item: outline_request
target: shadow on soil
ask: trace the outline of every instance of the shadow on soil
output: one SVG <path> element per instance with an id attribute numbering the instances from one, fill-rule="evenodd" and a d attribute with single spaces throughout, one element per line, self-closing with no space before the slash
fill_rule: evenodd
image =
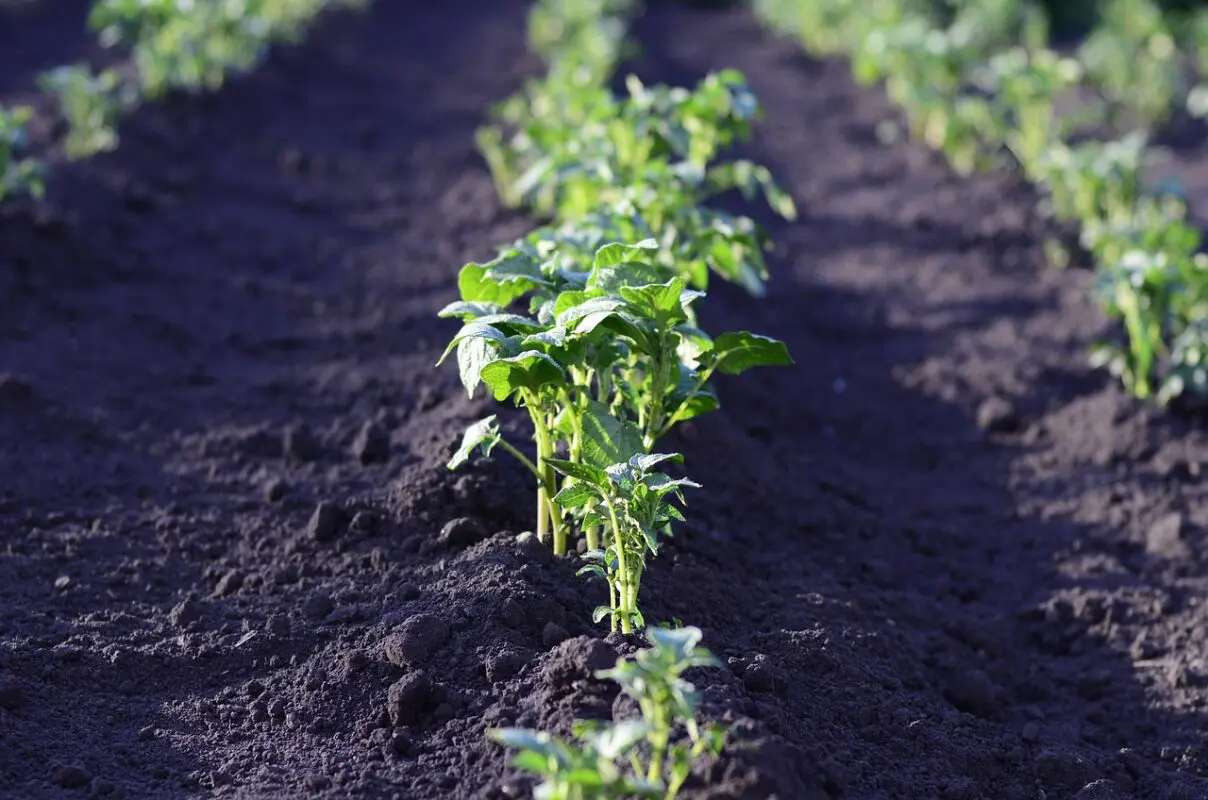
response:
<path id="1" fill-rule="evenodd" d="M 723 403 L 734 415 L 700 420 L 701 438 L 683 442 L 694 479 L 719 490 L 692 506 L 701 518 L 735 520 L 715 538 L 697 535 L 687 548 L 726 568 L 733 592 L 716 603 L 739 613 L 683 609 L 689 589 L 663 561 L 652 567 L 653 609 L 706 625 L 714 645 L 732 654 L 752 693 L 744 710 L 788 743 L 799 766 L 791 778 L 775 745 L 766 761 L 781 797 L 850 792 L 855 796 L 1028 796 L 1037 784 L 1052 796 L 1069 797 L 1101 778 L 1142 796 L 1158 796 L 1180 780 L 1192 794 L 1208 788 L 1190 776 L 1204 770 L 1201 709 L 1163 710 L 1144 673 L 1167 665 L 1139 658 L 1127 639 L 1183 593 L 1112 527 L 1076 471 L 1020 476 L 1029 453 L 1062 446 L 1049 437 L 1045 416 L 1106 392 L 1103 378 L 1037 365 L 1043 380 L 1010 397 L 1017 412 L 975 425 L 974 408 L 997 384 L 984 373 L 1020 373 L 1018 362 L 1078 352 L 1085 344 L 1042 329 L 991 349 L 990 331 L 1005 321 L 1022 330 L 1062 313 L 1064 294 L 1027 291 L 1043 261 L 1035 226 L 993 225 L 943 209 L 921 230 L 910 193 L 947 180 L 898 147 L 879 155 L 833 144 L 849 137 L 852 121 L 817 113 L 817 107 L 855 108 L 860 101 L 837 100 L 832 71 L 812 64 L 790 79 L 794 62 L 741 11 L 717 14 L 662 8 L 650 12 L 637 28 L 645 51 L 635 65 L 642 79 L 690 86 L 709 69 L 743 69 L 776 125 L 743 153 L 769 165 L 795 195 L 812 197 L 796 225 L 761 216 L 778 248 L 769 298 L 753 301 L 731 287 L 713 286 L 704 321 L 711 331 L 743 326 L 786 340 L 799 366 L 721 384 Z M 1019 275 L 1018 291 L 949 291 L 947 269 L 958 269 L 969 261 L 969 277 Z M 1099 479 L 1140 495 L 1163 488 L 1143 475 L 1098 470 Z M 881 180 L 834 180 L 834 159 L 870 159 L 849 167 Z M 872 191 L 880 197 L 855 212 L 841 194 Z"/>

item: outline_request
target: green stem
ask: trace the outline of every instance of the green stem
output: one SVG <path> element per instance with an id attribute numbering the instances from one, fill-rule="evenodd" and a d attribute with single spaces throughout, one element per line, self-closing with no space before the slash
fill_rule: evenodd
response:
<path id="1" fill-rule="evenodd" d="M 544 528 L 545 517 L 550 520 L 552 532 L 552 548 L 555 555 L 565 555 L 567 548 L 567 534 L 560 507 L 552 500 L 557 491 L 556 472 L 545 460 L 553 456 L 553 442 L 544 419 L 539 419 L 539 415 L 534 414 L 536 432 L 539 478 L 538 500 L 539 530 Z"/>
<path id="2" fill-rule="evenodd" d="M 605 499 L 605 505 L 608 510 L 610 520 L 613 530 L 618 562 L 617 574 L 618 580 L 619 605 L 617 609 L 621 618 L 621 628 L 623 633 L 628 634 L 632 632 L 630 609 L 628 605 L 628 572 L 623 535 L 613 504 Z"/>
<path id="3" fill-rule="evenodd" d="M 654 436 L 654 440 L 661 438 L 679 421 L 681 416 L 686 410 L 692 398 L 707 382 L 712 376 L 717 367 L 717 363 L 714 363 L 701 375 L 686 396 L 666 422 Z"/>
<path id="4" fill-rule="evenodd" d="M 616 586 L 610 579 L 608 582 L 609 591 L 610 607 L 614 613 L 610 617 L 610 632 L 616 632 L 617 628 L 618 595 Z"/>
<path id="5" fill-rule="evenodd" d="M 518 450 L 505 440 L 501 438 L 498 442 L 498 445 L 514 457 L 534 475 L 539 480 L 541 480 L 541 474 L 534 463 Z"/>

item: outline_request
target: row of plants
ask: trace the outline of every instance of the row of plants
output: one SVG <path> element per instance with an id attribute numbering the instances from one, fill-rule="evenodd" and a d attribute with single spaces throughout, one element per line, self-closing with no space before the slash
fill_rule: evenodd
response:
<path id="1" fill-rule="evenodd" d="M 208 0 L 204 3 L 181 0 L 97 0 L 86 21 L 103 46 L 121 52 L 118 65 L 98 69 L 86 63 L 62 66 L 42 74 L 39 87 L 55 96 L 67 128 L 61 144 L 67 158 L 80 159 L 118 147 L 118 126 L 124 116 L 142 104 L 160 99 L 172 91 L 214 91 L 233 75 L 250 71 L 261 63 L 272 46 L 300 40 L 319 13 L 332 6 L 363 6 L 369 0 Z M 25 152 L 27 125 L 31 116 L 30 108 L 0 109 L 0 196 L 41 195 L 45 169 Z"/>
<path id="2" fill-rule="evenodd" d="M 252 70 L 262 62 L 273 45 L 299 41 L 322 11 L 334 6 L 363 5 L 369 0 L 209 0 L 205 2 L 185 2 L 181 0 L 99 0 L 89 13 L 88 24 L 103 46 L 122 52 L 121 66 L 96 69 L 87 64 L 66 65 L 43 75 L 42 88 L 57 95 L 68 129 L 63 145 L 67 156 L 78 159 L 116 148 L 118 142 L 117 126 L 122 117 L 141 104 L 159 99 L 173 91 L 216 91 L 229 77 Z"/>
<path id="3" fill-rule="evenodd" d="M 506 247 L 491 262 L 465 264 L 458 276 L 459 299 L 439 313 L 462 321 L 440 361 L 455 355 L 462 383 L 471 397 L 483 386 L 495 400 L 525 410 L 532 433 L 532 450 L 507 441 L 496 413 L 470 425 L 447 467 L 454 470 L 475 456 L 507 451 L 534 477 L 536 534 L 558 556 L 582 552 L 580 574 L 604 580 L 610 601 L 592 615 L 625 635 L 645 627 L 650 647 L 603 673 L 637 701 L 640 716 L 622 721 L 577 723 L 572 741 L 528 729 L 489 730 L 491 739 L 520 751 L 513 764 L 542 778 L 536 798 L 677 797 L 697 757 L 720 750 L 723 738 L 719 726 L 697 724 L 697 693 L 681 675 L 690 667 L 717 666 L 696 628 L 647 626 L 639 602 L 645 567 L 683 516 L 684 493 L 699 484 L 663 471 L 684 459 L 659 447 L 671 429 L 720 406 L 712 378 L 793 362 L 783 342 L 746 331 L 708 334 L 697 312 L 714 277 L 733 282 L 755 297 L 766 292 L 768 236 L 751 218 L 726 212 L 710 202 L 719 194 L 736 191 L 748 199 L 763 198 L 781 217 L 794 218 L 797 210 L 766 167 L 746 160 L 721 160 L 722 150 L 749 135 L 761 109 L 740 73 L 712 73 L 693 88 L 648 86 L 630 74 L 620 95 L 610 89 L 616 67 L 632 51 L 626 35 L 637 0 L 538 0 L 529 19 L 529 45 L 546 60 L 547 71 L 495 108 L 476 138 L 503 203 L 543 219 L 541 227 Z"/>
<path id="4" fill-rule="evenodd" d="M 809 50 L 821 56 L 847 55 L 858 82 L 882 85 L 903 114 L 910 133 L 942 153 L 959 174 L 1003 168 L 1017 170 L 1043 193 L 1042 211 L 1060 227 L 1078 230 L 1076 246 L 1055 238 L 1046 245 L 1051 261 L 1060 266 L 1085 257 L 1096 267 L 1096 290 L 1106 314 L 1120 323 L 1122 337 L 1096 343 L 1090 357 L 1092 366 L 1109 368 L 1136 397 L 1191 404 L 1208 399 L 1208 258 L 1200 252 L 1202 233 L 1192 224 L 1188 201 L 1178 184 L 1147 177 L 1156 157 L 1150 142 L 1155 128 L 1172 120 L 1181 103 L 1195 111 L 1203 104 L 1193 78 L 1204 57 L 1205 26 L 1188 26 L 1182 50 L 1152 0 L 1109 0 L 1100 25 L 1071 56 L 1050 47 L 1046 14 L 1031 0 L 966 0 L 952 4 L 927 0 L 820 0 L 808 4 L 789 0 L 755 0 L 756 11 L 772 28 L 798 36 Z"/>

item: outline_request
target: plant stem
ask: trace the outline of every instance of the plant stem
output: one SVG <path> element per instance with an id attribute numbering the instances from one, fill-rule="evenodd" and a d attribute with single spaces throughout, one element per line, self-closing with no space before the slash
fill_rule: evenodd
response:
<path id="1" fill-rule="evenodd" d="M 621 628 L 623 633 L 628 634 L 632 632 L 630 612 L 631 610 L 628 604 L 628 573 L 623 535 L 613 503 L 605 499 L 605 505 L 608 510 L 611 523 L 613 530 L 618 562 L 617 574 L 618 580 L 619 605 L 617 609 L 621 618 Z"/>
<path id="2" fill-rule="evenodd" d="M 534 414 L 534 422 L 537 429 L 536 434 L 538 458 L 537 462 L 540 478 L 538 497 L 539 529 L 543 527 L 544 519 L 548 516 L 552 529 L 552 548 L 555 555 L 564 555 L 567 550 L 567 533 L 559 508 L 552 498 L 556 492 L 556 472 L 545 460 L 553 456 L 553 442 L 544 419 L 538 419 Z"/>
<path id="3" fill-rule="evenodd" d="M 534 463 L 518 450 L 505 440 L 499 438 L 498 445 L 514 457 L 534 475 L 539 481 L 541 478 L 541 474 Z"/>
<path id="4" fill-rule="evenodd" d="M 679 404 L 674 412 L 662 427 L 654 436 L 654 441 L 665 435 L 679 420 L 681 415 L 686 409 L 693 396 L 701 389 L 713 374 L 717 367 L 717 363 L 714 363 L 701 375 L 688 393 L 683 401 Z"/>

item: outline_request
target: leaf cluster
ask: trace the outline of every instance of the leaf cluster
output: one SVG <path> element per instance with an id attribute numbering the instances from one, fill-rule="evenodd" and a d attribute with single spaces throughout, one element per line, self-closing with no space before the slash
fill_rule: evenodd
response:
<path id="1" fill-rule="evenodd" d="M 646 631 L 651 647 L 639 651 L 633 659 L 619 659 L 614 668 L 596 673 L 598 678 L 614 680 L 639 705 L 641 716 L 616 722 L 576 722 L 573 742 L 542 732 L 513 728 L 489 730 L 490 739 L 518 751 L 512 765 L 543 779 L 533 794 L 539 800 L 597 800 L 639 797 L 674 800 L 689 776 L 693 763 L 703 755 L 719 753 L 724 743 L 724 730 L 718 725 L 700 725 L 696 717 L 700 698 L 693 685 L 682 677 L 687 670 L 698 667 L 717 667 L 720 663 L 700 645 L 701 631 L 693 626 L 674 629 L 651 627 Z"/>

